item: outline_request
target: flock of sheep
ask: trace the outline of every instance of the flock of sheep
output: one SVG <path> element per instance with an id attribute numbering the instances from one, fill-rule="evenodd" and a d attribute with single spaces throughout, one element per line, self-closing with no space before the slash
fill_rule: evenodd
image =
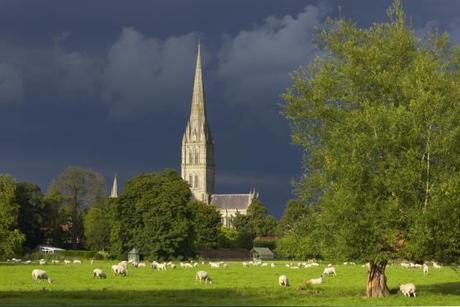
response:
<path id="1" fill-rule="evenodd" d="M 130 264 L 136 268 L 148 267 L 145 262 L 120 261 L 122 262 L 111 266 L 111 270 L 114 276 L 128 276 L 128 265 Z M 336 268 L 331 263 L 324 270 L 320 277 L 307 280 L 304 285 L 316 285 L 321 284 L 325 281 L 324 277 L 329 276 L 337 276 Z M 400 285 L 400 290 L 403 295 L 410 297 L 416 297 L 416 286 L 412 283 L 408 283 Z M 44 280 L 48 281 L 48 283 L 52 283 L 52 279 L 50 278 L 45 270 L 37 269 L 32 270 L 32 277 L 33 281 Z M 150 266 L 154 270 L 161 270 L 174 269 L 178 266 L 172 262 L 159 262 L 153 261 Z M 290 269 L 308 268 L 320 266 L 317 262 L 312 261 L 300 262 L 296 264 L 290 263 L 284 265 Z M 258 267 L 277 267 L 274 262 L 269 263 L 260 261 L 242 261 L 243 268 L 251 266 Z M 404 268 L 422 268 L 424 274 L 428 274 L 428 263 L 424 263 L 423 265 L 410 262 L 403 262 L 399 265 Z M 194 276 L 197 281 L 212 284 L 212 280 L 207 271 L 200 270 Z M 290 286 L 290 281 L 286 275 L 282 275 L 278 277 L 278 286 L 285 287 Z M 93 278 L 106 279 L 108 275 L 101 269 L 97 268 L 93 270 Z M 198 262 L 179 262 L 180 268 L 191 269 L 198 267 Z M 228 267 L 228 264 L 222 261 L 218 262 L 213 262 L 208 262 L 211 268 L 220 268 L 224 269 Z M 81 260 L 64 260 L 64 264 L 81 264 Z M 31 260 L 23 262 L 19 259 L 13 259 L 12 262 L 30 264 Z M 433 261 L 432 264 L 433 268 L 438 269 L 442 267 L 439 264 Z M 41 265 L 48 264 L 43 258 L 37 262 Z M 343 265 L 355 265 L 355 262 L 344 262 Z M 51 264 L 58 264 L 59 260 L 52 260 Z M 362 266 L 370 268 L 369 263 Z M 200 264 L 205 264 L 205 261 Z"/>

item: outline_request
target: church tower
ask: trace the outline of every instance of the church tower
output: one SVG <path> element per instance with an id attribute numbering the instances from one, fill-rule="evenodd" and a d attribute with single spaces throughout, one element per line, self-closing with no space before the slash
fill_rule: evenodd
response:
<path id="1" fill-rule="evenodd" d="M 200 43 L 198 45 L 196 64 L 190 115 L 182 141 L 182 150 L 181 173 L 182 178 L 190 184 L 193 195 L 195 199 L 208 203 L 210 202 L 210 197 L 214 192 L 214 184 L 215 169 L 214 154 L 214 143 L 207 120 L 204 88 L 202 76 Z"/>

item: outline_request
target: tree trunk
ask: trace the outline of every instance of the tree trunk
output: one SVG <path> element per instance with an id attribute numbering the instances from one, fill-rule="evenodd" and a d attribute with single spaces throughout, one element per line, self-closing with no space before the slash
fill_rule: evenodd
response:
<path id="1" fill-rule="evenodd" d="M 372 263 L 371 261 L 368 274 L 367 291 L 367 297 L 384 297 L 390 294 L 387 284 L 387 280 L 385 274 L 385 269 L 388 262 Z"/>

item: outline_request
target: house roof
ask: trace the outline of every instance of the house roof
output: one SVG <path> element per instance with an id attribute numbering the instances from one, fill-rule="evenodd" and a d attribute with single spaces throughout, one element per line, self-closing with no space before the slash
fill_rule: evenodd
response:
<path id="1" fill-rule="evenodd" d="M 130 254 L 136 254 L 139 252 L 135 249 L 137 248 L 133 248 L 132 250 L 127 253 Z"/>
<path id="2" fill-rule="evenodd" d="M 242 210 L 247 209 L 252 202 L 256 195 L 249 193 L 251 194 L 215 194 L 211 195 L 211 199 L 210 204 L 215 206 L 219 209 L 237 209 Z"/>
<path id="3" fill-rule="evenodd" d="M 253 247 L 255 248 L 251 249 L 251 253 L 254 252 L 255 252 L 260 256 L 274 256 L 273 252 L 268 248 L 260 247 Z"/>

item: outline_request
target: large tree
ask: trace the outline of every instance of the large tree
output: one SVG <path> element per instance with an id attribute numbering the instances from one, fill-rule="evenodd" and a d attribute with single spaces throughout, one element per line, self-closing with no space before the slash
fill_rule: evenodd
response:
<path id="1" fill-rule="evenodd" d="M 106 196 L 106 186 L 104 178 L 102 175 L 92 170 L 74 166 L 72 166 L 65 169 L 53 182 L 50 187 L 48 194 L 52 194 L 57 195 L 56 199 L 62 196 L 62 204 L 69 213 L 67 222 L 72 244 L 75 248 L 80 243 L 83 235 L 83 213 L 91 204 L 95 203 L 98 199 Z"/>
<path id="2" fill-rule="evenodd" d="M 125 253 L 134 247 L 146 256 L 158 259 L 182 256 L 192 256 L 194 251 L 193 240 L 192 213 L 188 204 L 191 194 L 188 183 L 170 169 L 158 173 L 142 174 L 128 181 L 125 186 L 122 194 L 115 203 L 113 209 L 111 237 L 112 254 L 120 254 Z"/>
<path id="3" fill-rule="evenodd" d="M 112 204 L 117 201 L 115 199 L 101 198 L 94 204 L 88 210 L 84 216 L 84 245 L 91 250 L 95 251 L 110 250 L 110 242 L 111 222 L 112 222 L 110 218 L 111 214 L 110 210 Z"/>
<path id="4" fill-rule="evenodd" d="M 19 205 L 15 201 L 15 196 L 16 184 L 13 178 L 8 175 L 0 175 L 0 257 L 6 257 L 14 255 L 20 251 L 22 243 L 24 242 L 25 237 L 19 230 L 17 225 L 18 221 L 18 211 Z"/>
<path id="5" fill-rule="evenodd" d="M 21 182 L 17 184 L 15 194 L 15 203 L 19 204 L 18 217 L 18 227 L 25 236 L 25 244 L 26 249 L 31 250 L 44 241 L 45 228 L 46 210 L 46 203 L 44 200 L 44 196 L 39 187 L 31 183 L 25 182 Z"/>
<path id="6" fill-rule="evenodd" d="M 319 45 L 322 49 L 321 55 L 310 67 L 295 72 L 292 86 L 284 95 L 284 114 L 290 121 L 293 131 L 293 141 L 304 148 L 306 153 L 304 166 L 305 174 L 298 187 L 299 196 L 307 203 L 318 207 L 317 227 L 321 229 L 322 251 L 325 257 L 340 256 L 346 259 L 358 259 L 370 262 L 367 291 L 369 297 L 389 295 L 385 273 L 389 259 L 410 254 L 419 258 L 431 256 L 443 259 L 459 258 L 460 252 L 459 234 L 460 164 L 460 52 L 454 52 L 445 35 L 434 34 L 419 38 L 406 21 L 400 1 L 395 1 L 388 11 L 389 22 L 374 24 L 366 29 L 359 28 L 354 22 L 345 20 L 328 20 L 327 25 L 318 34 Z M 433 242 L 436 250 L 430 247 Z"/>
<path id="7" fill-rule="evenodd" d="M 221 226 L 221 217 L 220 213 L 215 206 L 209 205 L 200 201 L 192 200 L 189 204 L 189 209 L 191 213 L 191 219 L 193 230 L 194 237 L 193 239 L 195 248 L 213 248 L 217 247 L 217 244 L 220 233 Z"/>
<path id="8" fill-rule="evenodd" d="M 279 221 L 277 227 L 277 237 L 281 237 L 288 234 L 292 232 L 295 227 L 295 225 L 298 221 L 303 219 L 306 214 L 306 208 L 304 204 L 297 200 L 289 200 L 287 204 L 282 217 Z"/>

